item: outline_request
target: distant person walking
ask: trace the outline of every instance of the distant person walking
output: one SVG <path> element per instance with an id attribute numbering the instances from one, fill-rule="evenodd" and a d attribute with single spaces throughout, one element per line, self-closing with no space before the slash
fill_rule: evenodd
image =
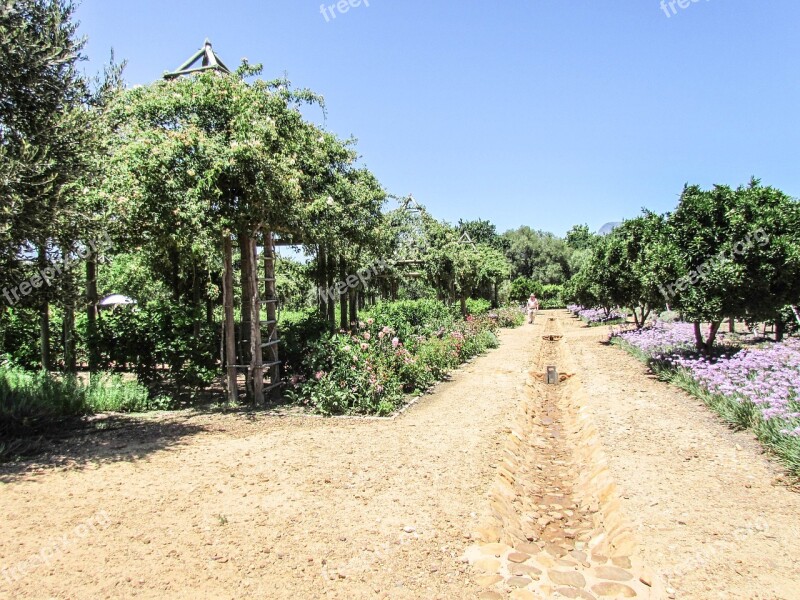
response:
<path id="1" fill-rule="evenodd" d="M 527 303 L 527 309 L 529 321 L 529 324 L 533 324 L 537 313 L 539 309 L 539 302 L 535 295 L 536 294 L 531 294 L 529 299 Z"/>

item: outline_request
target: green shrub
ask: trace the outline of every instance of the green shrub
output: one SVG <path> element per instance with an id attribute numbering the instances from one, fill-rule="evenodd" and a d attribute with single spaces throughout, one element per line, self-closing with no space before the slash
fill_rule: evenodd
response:
<path id="1" fill-rule="evenodd" d="M 313 341 L 303 343 L 305 355 L 300 361 L 292 363 L 291 388 L 287 395 L 297 402 L 305 404 L 326 415 L 349 414 L 390 414 L 404 401 L 404 393 L 424 391 L 465 361 L 499 345 L 495 333 L 500 327 L 501 316 L 493 313 L 467 317 L 464 321 L 454 319 L 451 309 L 438 302 L 427 300 L 385 303 L 370 311 L 354 334 L 345 333 L 325 334 Z M 503 310 L 504 320 L 514 323 L 522 320 L 520 310 L 509 311 Z M 404 339 L 398 332 L 402 330 L 408 332 Z M 307 324 L 308 320 L 301 319 L 297 322 Z"/>
<path id="2" fill-rule="evenodd" d="M 557 309 L 566 307 L 566 303 L 564 299 L 564 286 L 553 284 L 541 286 L 540 305 L 540 309 Z"/>
<path id="3" fill-rule="evenodd" d="M 491 302 L 484 299 L 469 299 L 466 301 L 467 311 L 469 315 L 477 316 L 482 315 L 488 313 L 491 309 Z"/>
<path id="4" fill-rule="evenodd" d="M 526 313 L 517 306 L 512 307 L 505 307 L 494 310 L 489 314 L 496 316 L 496 320 L 499 327 L 504 328 L 515 328 L 524 324 Z"/>
<path id="5" fill-rule="evenodd" d="M 171 408 L 171 401 L 166 398 L 150 398 L 148 390 L 135 381 L 124 381 L 119 374 L 100 374 L 87 383 L 74 376 L 56 377 L 44 371 L 30 372 L 5 360 L 0 366 L 0 437 L 10 440 L 0 447 L 0 458 L 13 452 L 16 447 L 24 447 L 17 438 L 27 438 L 45 431 L 60 419 L 66 417 L 76 417 L 101 412 L 139 412 Z"/>
<path id="6" fill-rule="evenodd" d="M 310 353 L 312 345 L 327 335 L 329 326 L 327 320 L 323 319 L 316 310 L 309 309 L 304 311 L 282 311 L 279 316 L 279 336 L 281 340 L 280 356 L 284 363 L 283 370 L 290 373 L 302 371 L 304 360 Z"/>
<path id="7" fill-rule="evenodd" d="M 525 303 L 531 295 L 536 293 L 537 297 L 542 295 L 542 284 L 527 277 L 519 277 L 511 283 L 510 300 L 520 303 Z"/>
<path id="8" fill-rule="evenodd" d="M 361 321 L 375 334 L 384 327 L 388 327 L 395 331 L 397 336 L 404 340 L 408 340 L 414 336 L 428 336 L 440 330 L 450 328 L 458 317 L 458 307 L 450 307 L 441 302 L 434 300 L 410 300 L 379 303 L 363 314 Z"/>

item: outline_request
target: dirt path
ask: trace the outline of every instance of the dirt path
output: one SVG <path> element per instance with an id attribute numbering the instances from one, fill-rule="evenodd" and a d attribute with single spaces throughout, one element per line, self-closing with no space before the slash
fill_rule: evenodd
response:
<path id="1" fill-rule="evenodd" d="M 0 468 L 0 598 L 159 598 L 286 598 L 499 599 L 584 598 L 589 600 L 615 597 L 800 599 L 800 574 L 794 552 L 800 535 L 800 497 L 775 482 L 781 470 L 761 455 L 751 436 L 729 432 L 697 401 L 648 377 L 643 366 L 617 349 L 601 344 L 605 331 L 585 328 L 560 311 L 541 314 L 536 325 L 503 332 L 501 348 L 471 363 L 396 420 L 330 420 L 292 416 L 180 414 L 135 422 L 122 429 L 67 442 L 43 464 L 25 464 Z M 549 363 L 573 377 L 548 387 L 539 377 Z M 543 342 L 544 334 L 565 335 L 560 341 Z"/>
<path id="2" fill-rule="evenodd" d="M 166 427 L 165 434 L 175 439 L 115 445 L 115 434 L 77 452 L 79 467 L 48 468 L 4 475 L 0 493 L 0 568 L 11 567 L 12 583 L 0 572 L 0 597 L 5 598 L 421 598 L 475 598 L 478 590 L 460 559 L 468 536 L 482 519 L 503 429 L 520 402 L 524 376 L 531 359 L 532 329 L 503 331 L 501 348 L 471 363 L 394 422 L 261 417 L 249 422 L 241 416 L 202 416 Z M 43 551 L 54 555 L 48 564 L 29 560 Z M 16 581 L 20 566 L 30 572 Z M 65 541 L 68 549 L 49 551 Z M 182 428 L 188 428 L 187 437 L 177 438 Z"/>
<path id="3" fill-rule="evenodd" d="M 797 600 L 800 596 L 800 561 L 796 550 L 800 537 L 800 496 L 786 487 L 779 464 L 766 457 L 751 433 L 730 431 L 704 404 L 683 392 L 648 375 L 646 367 L 622 351 L 601 343 L 608 338 L 607 328 L 586 328 L 576 319 L 560 315 L 577 368 L 586 383 L 591 400 L 586 406 L 605 447 L 612 477 L 624 491 L 623 509 L 631 518 L 643 549 L 644 560 L 669 582 L 679 599 L 728 599 Z"/>

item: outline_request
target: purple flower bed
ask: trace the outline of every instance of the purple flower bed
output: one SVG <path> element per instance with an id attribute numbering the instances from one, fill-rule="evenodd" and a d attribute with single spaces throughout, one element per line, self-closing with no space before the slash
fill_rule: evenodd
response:
<path id="1" fill-rule="evenodd" d="M 721 396 L 735 403 L 748 402 L 758 408 L 765 423 L 779 426 L 781 434 L 800 438 L 800 339 L 791 339 L 783 343 L 766 345 L 762 347 L 744 349 L 712 358 L 698 356 L 694 351 L 694 326 L 690 323 L 659 323 L 640 331 L 616 332 L 611 336 L 620 338 L 648 358 L 685 370 L 700 387 L 709 393 Z"/>
<path id="2" fill-rule="evenodd" d="M 567 308 L 571 313 L 580 318 L 589 324 L 598 324 L 627 319 L 627 315 L 613 309 L 608 315 L 604 309 L 588 309 L 578 305 L 569 305 Z"/>
<path id="3" fill-rule="evenodd" d="M 744 349 L 729 357 L 724 356 L 716 360 L 701 358 L 679 358 L 673 361 L 676 366 L 688 369 L 696 381 L 709 391 L 735 400 L 751 402 L 760 409 L 763 419 L 768 422 L 777 420 L 789 426 L 780 433 L 800 437 L 800 340 L 792 339 L 785 342 L 752 349 Z"/>
<path id="4" fill-rule="evenodd" d="M 619 337 L 644 354 L 649 358 L 662 359 L 668 354 L 683 350 L 692 350 L 695 346 L 694 326 L 690 323 L 666 323 L 658 321 L 651 327 L 638 330 L 623 332 L 612 331 L 612 337 Z"/>

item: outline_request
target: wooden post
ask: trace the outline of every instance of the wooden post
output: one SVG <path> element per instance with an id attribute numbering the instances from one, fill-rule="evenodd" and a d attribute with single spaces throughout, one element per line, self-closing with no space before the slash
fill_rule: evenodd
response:
<path id="1" fill-rule="evenodd" d="M 93 253 L 87 260 L 86 265 L 86 293 L 87 327 L 88 365 L 90 374 L 98 373 L 99 367 L 98 336 L 97 323 L 98 300 L 97 279 L 97 266 L 96 257 Z"/>
<path id="2" fill-rule="evenodd" d="M 74 374 L 77 372 L 76 357 L 74 331 L 75 333 L 75 312 L 72 298 L 68 298 L 64 306 L 63 330 L 64 342 L 64 357 L 65 371 L 70 374 Z"/>
<path id="3" fill-rule="evenodd" d="M 227 381 L 226 389 L 229 403 L 238 402 L 238 388 L 236 362 L 236 350 L 234 308 L 233 275 L 232 243 L 230 232 L 223 232 L 223 259 L 224 263 L 223 278 L 224 333 L 225 343 L 225 362 Z"/>
<path id="4" fill-rule="evenodd" d="M 327 256 L 326 273 L 326 289 L 332 289 L 334 285 L 335 265 L 335 261 L 333 256 L 329 252 Z M 335 309 L 336 307 L 333 298 L 328 297 L 327 302 L 327 317 L 330 329 L 335 331 L 336 324 Z"/>
<path id="5" fill-rule="evenodd" d="M 264 231 L 264 238 L 265 300 L 277 299 L 276 281 L 274 236 L 272 232 Z M 270 365 L 270 387 L 274 390 L 281 378 L 281 371 L 279 362 L 279 349 L 277 344 L 268 346 L 267 358 Z M 279 333 L 277 325 L 277 304 L 269 301 L 266 305 L 267 324 L 267 342 L 273 342 L 279 340 Z"/>
<path id="6" fill-rule="evenodd" d="M 358 303 L 359 291 L 354 288 L 349 291 L 349 305 L 350 313 L 349 317 L 350 325 L 350 331 L 354 333 L 358 327 Z"/>
<path id="7" fill-rule="evenodd" d="M 247 269 L 248 289 L 251 295 L 249 303 L 250 313 L 248 317 L 250 329 L 249 333 L 250 345 L 250 352 L 249 375 L 252 382 L 253 398 L 254 402 L 259 405 L 264 403 L 264 381 L 261 327 L 261 316 L 256 254 L 256 245 L 254 237 L 247 236 L 242 252 L 243 256 L 247 256 Z"/>
<path id="8" fill-rule="evenodd" d="M 253 291 L 251 287 L 252 271 L 256 266 L 252 265 L 254 259 L 250 252 L 252 238 L 246 228 L 242 228 L 237 235 L 240 251 L 241 262 L 240 283 L 242 292 L 241 303 L 241 318 L 238 350 L 240 357 L 240 365 L 250 365 L 252 358 L 251 352 L 252 342 L 250 334 L 252 328 L 251 321 Z M 248 394 L 251 390 L 251 383 L 248 375 Z"/>

